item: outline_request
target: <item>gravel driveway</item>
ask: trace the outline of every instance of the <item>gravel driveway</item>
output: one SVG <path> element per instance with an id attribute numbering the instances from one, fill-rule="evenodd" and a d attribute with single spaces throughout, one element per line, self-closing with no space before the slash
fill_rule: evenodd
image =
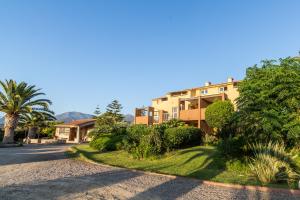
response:
<path id="1" fill-rule="evenodd" d="M 28 146 L 16 148 L 0 148 L 0 199 L 11 199 L 15 200 L 22 199 L 81 199 L 139 199 L 143 200 L 152 199 L 251 199 L 299 199 L 299 197 L 294 197 L 290 194 L 271 193 L 266 193 L 243 190 L 238 190 L 219 187 L 202 184 L 196 180 L 184 178 L 174 178 L 157 175 L 147 174 L 130 170 L 104 166 L 87 163 L 66 158 L 64 151 L 70 146 L 64 145 L 28 145 Z"/>

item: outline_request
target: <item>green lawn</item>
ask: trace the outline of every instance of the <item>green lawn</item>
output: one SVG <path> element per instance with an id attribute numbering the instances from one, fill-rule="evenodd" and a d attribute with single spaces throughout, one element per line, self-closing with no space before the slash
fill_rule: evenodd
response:
<path id="1" fill-rule="evenodd" d="M 206 180 L 227 183 L 233 183 L 245 185 L 259 185 L 259 183 L 249 175 L 248 166 L 238 161 L 229 161 L 219 155 L 215 147 L 209 146 L 199 146 L 175 151 L 167 154 L 159 158 L 139 160 L 132 158 L 131 155 L 124 151 L 117 151 L 101 153 L 91 148 L 87 145 L 78 145 L 72 148 L 74 152 L 69 152 L 70 156 L 85 158 L 97 162 L 126 168 L 142 170 L 174 175 L 185 176 Z M 274 187 L 287 187 L 287 185 L 268 185 Z"/>

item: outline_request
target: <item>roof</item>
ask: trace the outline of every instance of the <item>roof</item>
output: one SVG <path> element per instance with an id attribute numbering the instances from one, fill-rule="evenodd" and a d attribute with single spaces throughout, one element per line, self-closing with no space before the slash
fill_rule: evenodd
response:
<path id="1" fill-rule="evenodd" d="M 59 127 L 71 127 L 78 126 L 82 126 L 93 123 L 97 120 L 95 119 L 79 119 L 81 120 L 76 120 L 66 123 L 58 125 L 55 126 Z"/>
<path id="2" fill-rule="evenodd" d="M 212 84 L 207 86 L 203 86 L 192 88 L 181 90 L 169 92 L 167 94 L 177 93 L 190 91 L 192 90 L 199 89 L 201 89 L 199 90 L 213 87 L 217 87 L 231 84 L 235 84 L 241 82 L 240 80 L 238 80 L 231 82 L 227 82 Z M 152 99 L 152 101 L 154 100 L 163 99 L 161 98 L 166 98 L 166 96 L 162 97 Z"/>
<path id="3" fill-rule="evenodd" d="M 204 89 L 214 87 L 222 86 L 232 84 L 236 84 L 242 82 L 239 80 L 235 80 L 237 81 L 230 82 L 226 82 L 213 84 L 206 86 L 202 86 L 190 89 L 188 90 L 199 89 Z"/>
<path id="4" fill-rule="evenodd" d="M 155 100 L 167 98 L 167 96 L 163 96 L 161 97 L 160 97 L 152 99 L 153 100 Z"/>

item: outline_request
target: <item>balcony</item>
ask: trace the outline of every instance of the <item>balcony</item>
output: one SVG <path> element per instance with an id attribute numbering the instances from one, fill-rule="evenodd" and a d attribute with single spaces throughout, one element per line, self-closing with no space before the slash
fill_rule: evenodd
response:
<path id="1" fill-rule="evenodd" d="M 152 125 L 154 120 L 153 118 L 154 118 L 153 116 L 154 112 L 154 108 L 152 107 L 145 107 L 143 108 L 136 108 L 135 113 L 135 124 L 139 124 Z"/>
<path id="2" fill-rule="evenodd" d="M 138 124 L 143 124 L 148 125 L 150 120 L 148 116 L 136 116 L 135 119 L 135 123 Z"/>
<path id="3" fill-rule="evenodd" d="M 191 109 L 189 110 L 181 110 L 180 113 L 180 119 L 184 121 L 199 120 L 200 118 L 200 113 L 199 109 Z"/>
<path id="4" fill-rule="evenodd" d="M 206 108 L 202 108 L 200 109 L 201 111 L 200 110 L 201 114 L 200 117 L 201 115 L 201 120 L 205 120 L 205 114 Z"/>

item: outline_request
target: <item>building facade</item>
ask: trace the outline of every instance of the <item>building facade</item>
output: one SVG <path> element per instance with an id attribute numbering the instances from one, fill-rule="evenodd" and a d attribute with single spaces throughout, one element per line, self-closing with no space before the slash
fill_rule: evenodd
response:
<path id="1" fill-rule="evenodd" d="M 89 141 L 90 139 L 88 136 L 89 132 L 92 131 L 95 125 L 96 120 L 94 119 L 80 119 L 82 120 L 77 120 L 69 122 L 70 123 L 60 124 L 55 126 L 56 128 L 55 135 L 55 139 L 61 140 L 65 140 L 67 144 L 68 143 L 79 143 Z"/>
<path id="2" fill-rule="evenodd" d="M 152 105 L 148 107 L 138 108 L 135 109 L 135 124 L 140 124 L 151 125 L 158 124 L 171 119 L 180 119 L 186 123 L 200 128 L 206 132 L 211 132 L 210 128 L 207 124 L 205 120 L 205 111 L 208 105 L 212 103 L 217 100 L 230 100 L 236 106 L 236 99 L 239 95 L 237 87 L 239 81 L 236 81 L 232 78 L 228 78 L 227 82 L 222 83 L 218 84 L 211 84 L 210 82 L 206 82 L 204 86 L 202 87 L 193 88 L 179 91 L 169 92 L 165 96 L 153 99 L 152 101 Z"/>

